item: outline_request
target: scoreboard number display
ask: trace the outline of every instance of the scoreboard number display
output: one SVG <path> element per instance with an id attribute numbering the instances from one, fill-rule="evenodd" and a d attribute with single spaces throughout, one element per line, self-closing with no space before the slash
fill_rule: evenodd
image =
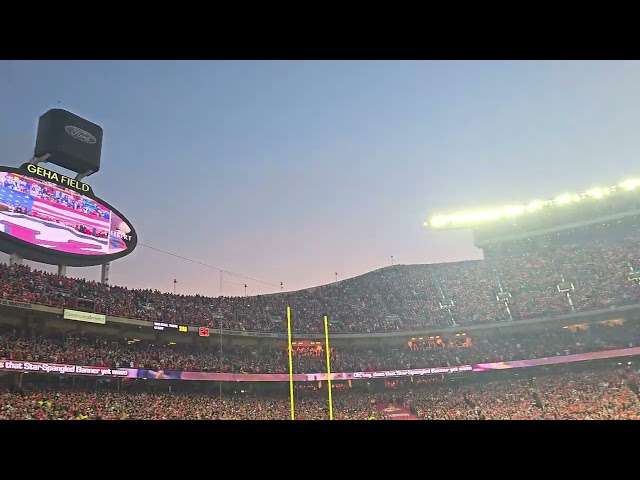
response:
<path id="1" fill-rule="evenodd" d="M 184 332 L 188 332 L 188 328 L 186 325 L 182 325 L 170 323 L 162 322 L 153 322 L 154 330 L 164 331 L 165 330 L 170 330 L 186 333 Z"/>

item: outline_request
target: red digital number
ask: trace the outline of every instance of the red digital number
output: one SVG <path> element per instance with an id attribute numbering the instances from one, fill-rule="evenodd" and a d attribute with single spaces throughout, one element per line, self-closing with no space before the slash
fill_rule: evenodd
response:
<path id="1" fill-rule="evenodd" d="M 207 327 L 199 327 L 199 336 L 204 337 L 208 337 L 209 335 L 209 328 Z"/>

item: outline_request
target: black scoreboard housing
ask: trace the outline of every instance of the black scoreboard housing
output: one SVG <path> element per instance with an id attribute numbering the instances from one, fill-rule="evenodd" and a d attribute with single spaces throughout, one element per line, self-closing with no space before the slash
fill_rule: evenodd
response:
<path id="1" fill-rule="evenodd" d="M 46 162 L 52 163 L 69 170 L 87 175 L 98 172 L 100 168 L 103 133 L 102 127 L 63 109 L 51 109 L 42 115 L 39 120 L 34 156 L 39 157 L 49 154 Z"/>
<path id="2" fill-rule="evenodd" d="M 122 219 L 131 229 L 130 235 L 131 239 L 128 243 L 128 248 L 124 251 L 112 254 L 98 255 L 88 255 L 76 254 L 58 251 L 28 243 L 13 237 L 6 233 L 0 231 L 0 251 L 9 254 L 16 254 L 25 259 L 40 263 L 55 265 L 63 265 L 73 267 L 84 267 L 100 265 L 113 261 L 128 255 L 136 248 L 138 239 L 135 229 L 129 220 L 110 204 L 96 196 L 91 188 L 86 184 L 78 184 L 88 189 L 78 188 L 72 189 L 83 195 L 100 203 Z M 39 180 L 43 180 L 55 183 L 65 188 L 70 188 L 69 183 L 64 183 L 50 179 L 46 179 L 33 174 L 27 170 L 30 164 L 23 164 L 20 168 L 0 166 L 0 171 L 18 174 Z M 58 178 L 65 179 L 69 178 L 58 173 Z"/>

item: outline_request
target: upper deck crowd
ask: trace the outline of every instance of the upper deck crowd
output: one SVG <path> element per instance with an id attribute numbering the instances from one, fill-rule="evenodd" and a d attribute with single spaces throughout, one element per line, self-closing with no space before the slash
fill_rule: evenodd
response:
<path id="1" fill-rule="evenodd" d="M 619 239 L 565 244 L 508 256 L 496 255 L 487 260 L 427 265 L 392 266 L 349 279 L 308 290 L 248 297 L 212 297 L 177 295 L 149 290 L 137 290 L 55 275 L 21 266 L 0 265 L 0 292 L 2 298 L 62 307 L 73 298 L 85 298 L 95 301 L 96 311 L 110 315 L 153 321 L 168 321 L 185 324 L 248 331 L 286 331 L 286 306 L 292 306 L 293 315 L 292 330 L 303 333 L 323 332 L 323 315 L 329 315 L 332 332 L 362 332 L 413 331 L 436 326 L 466 325 L 560 315 L 640 302 L 640 284 L 632 279 L 640 266 L 640 254 L 637 235 Z"/>

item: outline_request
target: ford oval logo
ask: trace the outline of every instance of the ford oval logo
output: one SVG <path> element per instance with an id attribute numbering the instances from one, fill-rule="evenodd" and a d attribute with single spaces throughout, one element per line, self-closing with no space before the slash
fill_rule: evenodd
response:
<path id="1" fill-rule="evenodd" d="M 65 126 L 66 132 L 71 136 L 76 139 L 89 144 L 95 144 L 97 141 L 93 135 L 86 131 L 80 128 L 73 126 Z"/>

